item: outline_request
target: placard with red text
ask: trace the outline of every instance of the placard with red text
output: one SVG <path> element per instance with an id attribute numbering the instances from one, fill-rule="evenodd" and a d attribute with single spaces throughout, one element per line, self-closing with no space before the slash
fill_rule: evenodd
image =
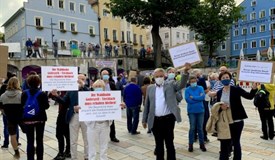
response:
<path id="1" fill-rule="evenodd" d="M 114 120 L 120 120 L 121 118 L 121 106 L 120 108 L 121 100 L 121 91 L 96 91 L 88 92 L 83 91 L 78 93 L 79 102 L 79 106 L 82 108 L 79 111 L 79 121 L 95 121 Z"/>
<path id="2" fill-rule="evenodd" d="M 43 66 L 41 67 L 42 87 L 42 91 L 51 91 L 54 89 L 58 90 L 59 91 L 77 91 L 78 89 L 78 85 L 77 81 L 78 79 L 78 75 L 77 71 L 78 71 L 77 67 L 57 66 Z"/>

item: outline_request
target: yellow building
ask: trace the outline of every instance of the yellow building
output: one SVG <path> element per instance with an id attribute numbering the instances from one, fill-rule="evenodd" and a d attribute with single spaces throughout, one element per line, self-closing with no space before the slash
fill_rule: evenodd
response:
<path id="1" fill-rule="evenodd" d="M 99 13 L 99 18 L 100 22 L 99 25 L 100 31 L 99 29 L 100 35 L 100 42 L 103 50 L 102 50 L 104 53 L 104 48 L 105 44 L 110 44 L 114 47 L 115 46 L 119 46 L 119 54 L 120 54 L 124 53 L 126 48 L 127 48 L 129 55 L 136 54 L 138 54 L 140 49 L 145 45 L 147 44 L 146 39 L 146 29 L 142 29 L 141 27 L 138 27 L 129 23 L 124 19 L 122 19 L 119 17 L 115 17 L 110 13 L 108 8 L 106 7 L 105 3 L 109 3 L 109 0 L 89 0 L 89 2 L 97 14 Z"/>

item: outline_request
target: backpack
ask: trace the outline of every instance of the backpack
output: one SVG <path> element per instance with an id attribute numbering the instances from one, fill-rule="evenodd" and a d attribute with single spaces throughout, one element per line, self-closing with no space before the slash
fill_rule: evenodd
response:
<path id="1" fill-rule="evenodd" d="M 24 106 L 24 110 L 23 115 L 24 113 L 23 117 L 27 119 L 32 118 L 38 115 L 39 113 L 39 104 L 37 98 L 40 94 L 41 93 L 43 92 L 39 91 L 33 95 L 30 94 L 30 90 L 26 90 L 27 98 L 26 102 Z"/>
<path id="2" fill-rule="evenodd" d="M 262 84 L 261 83 L 261 87 L 257 92 L 254 98 L 254 105 L 259 109 L 265 110 L 269 110 L 271 106 L 269 99 L 269 95 L 270 93 L 266 90 L 264 85 Z"/>

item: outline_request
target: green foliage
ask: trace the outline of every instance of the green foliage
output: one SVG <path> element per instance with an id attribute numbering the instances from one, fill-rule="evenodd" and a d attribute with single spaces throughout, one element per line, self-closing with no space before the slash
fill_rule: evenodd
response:
<path id="1" fill-rule="evenodd" d="M 222 42 L 225 40 L 226 36 L 228 36 L 230 28 L 234 20 L 241 18 L 241 15 L 242 7 L 236 6 L 235 0 L 204 0 L 193 12 L 192 14 L 194 19 L 189 23 L 191 29 L 195 31 L 200 36 L 197 36 L 197 39 L 203 42 L 208 48 L 210 56 L 212 56 L 213 53 L 220 44 Z"/>

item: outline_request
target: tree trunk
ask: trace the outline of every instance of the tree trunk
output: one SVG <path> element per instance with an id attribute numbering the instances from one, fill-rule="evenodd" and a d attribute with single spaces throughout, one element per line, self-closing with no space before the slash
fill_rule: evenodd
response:
<path id="1" fill-rule="evenodd" d="M 154 56 L 155 68 L 162 67 L 162 62 L 161 51 L 161 47 L 162 43 L 161 38 L 159 35 L 159 25 L 153 25 L 151 32 L 153 40 L 153 52 Z"/>
<path id="2" fill-rule="evenodd" d="M 210 42 L 209 45 L 209 57 L 212 58 L 213 57 L 214 49 L 213 43 Z"/>

